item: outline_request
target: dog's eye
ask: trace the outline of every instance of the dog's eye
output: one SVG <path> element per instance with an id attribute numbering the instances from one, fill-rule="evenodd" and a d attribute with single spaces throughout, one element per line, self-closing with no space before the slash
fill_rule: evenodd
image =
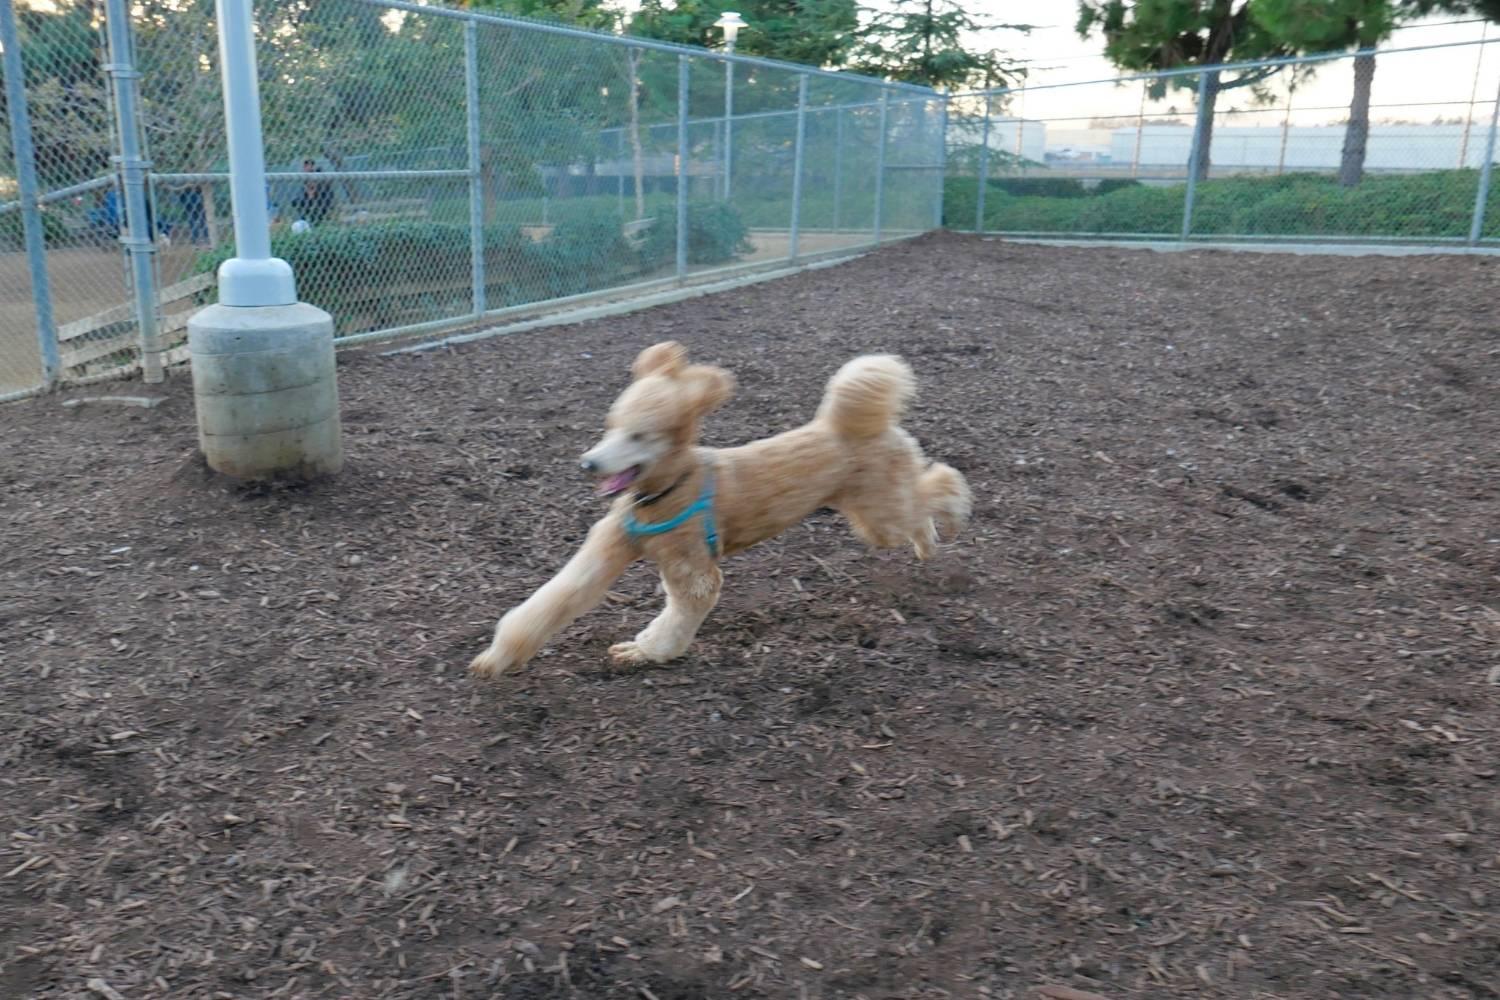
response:
<path id="1" fill-rule="evenodd" d="M 646 436 L 643 432 L 635 432 L 630 435 L 630 441 L 639 443 L 645 440 Z"/>

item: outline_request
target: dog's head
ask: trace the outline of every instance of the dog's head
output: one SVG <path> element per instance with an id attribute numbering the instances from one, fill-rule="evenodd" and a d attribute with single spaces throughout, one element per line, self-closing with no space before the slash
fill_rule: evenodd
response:
<path id="1" fill-rule="evenodd" d="M 700 419 L 726 402 L 734 392 L 734 376 L 715 366 L 688 364 L 686 350 L 676 342 L 664 342 L 643 350 L 632 365 L 633 382 L 617 399 L 608 413 L 605 436 L 581 458 L 582 469 L 600 478 L 599 492 L 610 497 L 632 488 L 658 487 L 660 479 L 677 476 L 688 451 L 696 443 Z"/>

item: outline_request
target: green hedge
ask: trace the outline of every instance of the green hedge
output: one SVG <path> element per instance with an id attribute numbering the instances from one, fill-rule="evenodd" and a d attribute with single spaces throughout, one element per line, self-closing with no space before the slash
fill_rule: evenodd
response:
<path id="1" fill-rule="evenodd" d="M 690 265 L 710 265 L 727 263 L 752 250 L 747 227 L 737 211 L 730 205 L 720 202 L 688 205 L 687 257 Z M 674 264 L 676 258 L 677 224 L 675 213 L 663 213 L 646 230 L 640 246 L 640 253 L 647 270 L 665 267 Z"/>
<path id="2" fill-rule="evenodd" d="M 24 248 L 24 223 L 22 214 L 18 209 L 0 215 L 0 250 L 15 251 Z M 49 247 L 66 242 L 70 235 L 65 224 L 57 215 L 44 211 L 40 215 L 44 241 Z"/>
<path id="3" fill-rule="evenodd" d="M 1467 237 L 1477 188 L 1477 171 L 1455 170 L 1409 175 L 1369 175 L 1355 188 L 1343 188 L 1330 176 L 1310 174 L 1214 179 L 1199 183 L 1192 230 L 1196 235 L 1337 236 L 1413 238 Z M 1176 234 L 1181 226 L 1184 184 L 1150 186 L 1127 180 L 1106 181 L 1081 195 L 1072 190 L 1052 196 L 1017 194 L 1010 188 L 1017 179 L 992 179 L 986 193 L 985 229 L 1053 233 L 1131 233 Z M 967 178 L 949 178 L 946 185 L 945 220 L 955 229 L 972 229 L 975 210 L 975 181 Z M 1500 238 L 1500 193 L 1492 193 L 1483 236 Z"/>
<path id="4" fill-rule="evenodd" d="M 465 314 L 470 308 L 471 250 L 469 228 L 459 224 L 436 222 L 392 222 L 364 225 L 326 225 L 298 234 L 285 229 L 272 234 L 272 253 L 293 265 L 300 297 L 332 313 L 339 335 Z M 614 206 L 565 212 L 542 239 L 534 239 L 515 225 L 490 225 L 484 231 L 487 305 L 492 308 L 526 304 L 607 288 L 651 276 L 675 257 L 675 218 L 649 226 L 638 247 L 627 238 Z M 745 228 L 732 208 L 718 204 L 689 206 L 689 258 L 693 264 L 723 263 L 746 251 Z M 230 246 L 199 255 L 194 272 L 212 271 L 234 252 Z"/>

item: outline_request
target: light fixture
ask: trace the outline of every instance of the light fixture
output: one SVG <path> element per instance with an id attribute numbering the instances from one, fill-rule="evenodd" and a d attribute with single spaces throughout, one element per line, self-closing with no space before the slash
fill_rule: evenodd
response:
<path id="1" fill-rule="evenodd" d="M 739 31 L 747 25 L 739 13 L 732 11 L 724 11 L 713 26 L 723 30 L 726 47 L 729 51 L 733 52 Z"/>

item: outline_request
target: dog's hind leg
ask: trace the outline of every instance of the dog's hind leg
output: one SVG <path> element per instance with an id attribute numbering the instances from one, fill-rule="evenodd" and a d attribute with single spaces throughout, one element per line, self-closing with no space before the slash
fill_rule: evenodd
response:
<path id="1" fill-rule="evenodd" d="M 649 662 L 666 662 L 681 656 L 691 644 L 704 620 L 717 602 L 722 584 L 722 572 L 713 562 L 695 560 L 688 563 L 664 562 L 661 567 L 667 598 L 666 608 L 634 640 L 611 646 L 610 653 L 615 661 L 625 664 L 637 664 Z"/>
<path id="2" fill-rule="evenodd" d="M 951 466 L 935 461 L 924 470 L 917 483 L 917 491 L 924 513 L 933 521 L 937 531 L 942 537 L 951 538 L 963 527 L 971 515 L 972 505 L 971 493 L 965 477 Z"/>
<path id="3" fill-rule="evenodd" d="M 915 441 L 901 429 L 893 428 L 877 441 L 867 444 L 861 470 L 847 483 L 843 491 L 833 502 L 833 506 L 848 519 L 857 536 L 874 548 L 893 548 L 912 544 L 920 558 L 928 558 L 936 543 L 936 533 L 922 496 L 921 481 L 924 459 Z"/>
<path id="4" fill-rule="evenodd" d="M 836 508 L 849 520 L 858 537 L 875 548 L 891 548 L 911 544 L 918 558 L 925 560 L 934 554 L 940 535 L 951 538 L 969 517 L 971 501 L 965 477 L 944 463 L 927 463 L 915 441 L 897 428 L 873 448 L 867 465 L 835 502 Z"/>
<path id="5" fill-rule="evenodd" d="M 627 540 L 618 517 L 612 515 L 595 524 L 581 548 L 559 573 L 523 603 L 509 611 L 499 620 L 491 646 L 471 662 L 470 671 L 477 676 L 488 677 L 520 670 L 556 632 L 597 605 L 610 587 L 637 557 L 637 551 Z"/>

